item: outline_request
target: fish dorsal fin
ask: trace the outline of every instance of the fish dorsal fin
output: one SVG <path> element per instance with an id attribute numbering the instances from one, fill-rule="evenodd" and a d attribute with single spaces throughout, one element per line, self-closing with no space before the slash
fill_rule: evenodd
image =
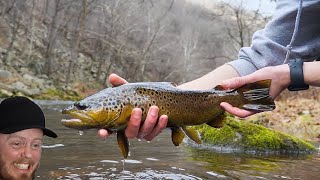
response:
<path id="1" fill-rule="evenodd" d="M 117 139 L 118 145 L 122 154 L 125 159 L 128 157 L 129 149 L 129 145 L 127 137 L 125 136 L 125 132 L 123 129 L 122 131 L 118 131 L 117 134 Z"/>
<path id="2" fill-rule="evenodd" d="M 213 90 L 222 91 L 226 90 L 225 89 L 222 85 L 218 85 L 214 87 Z"/>
<path id="3" fill-rule="evenodd" d="M 229 93 L 233 92 L 234 91 L 236 90 L 234 89 L 225 89 L 222 85 L 218 85 L 212 89 L 214 90 L 212 91 L 223 91 Z"/>
<path id="4" fill-rule="evenodd" d="M 172 132 L 172 141 L 175 146 L 179 146 L 183 140 L 184 136 L 184 134 L 182 130 L 178 127 L 173 127 L 171 128 Z"/>
<path id="5" fill-rule="evenodd" d="M 201 139 L 198 132 L 194 129 L 195 128 L 185 126 L 183 127 L 182 128 L 182 129 L 187 136 L 192 140 L 198 144 L 201 144 Z"/>
<path id="6" fill-rule="evenodd" d="M 226 113 L 223 113 L 214 118 L 214 120 L 207 122 L 207 126 L 208 125 L 215 128 L 219 128 L 223 127 L 224 123 L 226 119 Z"/>
<path id="7" fill-rule="evenodd" d="M 177 87 L 177 84 L 173 82 L 170 82 L 171 86 Z"/>
<path id="8" fill-rule="evenodd" d="M 151 91 L 149 90 L 154 91 L 161 90 L 161 89 L 163 90 L 176 89 L 176 84 L 172 82 L 146 82 L 142 83 L 137 83 L 134 85 L 138 86 L 136 88 L 138 92 L 141 91 L 141 92 L 146 91 Z"/>

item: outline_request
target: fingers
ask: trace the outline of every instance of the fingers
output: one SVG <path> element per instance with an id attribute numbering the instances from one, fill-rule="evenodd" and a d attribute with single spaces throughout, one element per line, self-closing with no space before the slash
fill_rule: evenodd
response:
<path id="1" fill-rule="evenodd" d="M 162 115 L 162 117 L 161 115 L 157 124 L 154 128 L 149 134 L 144 137 L 145 140 L 150 141 L 155 137 L 160 134 L 165 127 L 166 127 L 168 120 L 168 116 L 166 115 Z"/>
<path id="2" fill-rule="evenodd" d="M 158 114 L 159 110 L 157 106 L 151 106 L 149 109 L 145 122 L 144 122 L 139 131 L 137 138 L 141 139 L 142 138 L 149 134 L 154 128 L 157 122 L 158 118 Z"/>
<path id="3" fill-rule="evenodd" d="M 102 139 L 106 139 L 109 135 L 108 131 L 104 129 L 100 129 L 98 132 L 98 136 Z"/>
<path id="4" fill-rule="evenodd" d="M 127 138 L 131 139 L 136 137 L 140 139 L 144 138 L 148 141 L 150 141 L 155 137 L 160 134 L 165 127 L 166 127 L 168 121 L 168 117 L 167 115 L 163 115 L 159 118 L 159 122 L 158 119 L 158 114 L 159 110 L 157 106 L 151 106 L 149 109 L 146 120 L 144 121 L 142 126 L 141 127 L 142 109 L 138 108 L 133 109 L 127 128 L 125 129 L 125 133 L 127 137 Z M 108 137 L 108 132 L 102 131 L 104 130 L 99 130 L 98 133 L 99 137 L 104 138 Z"/>
<path id="5" fill-rule="evenodd" d="M 109 81 L 112 85 L 113 86 L 117 86 L 128 83 L 126 80 L 119 76 L 115 74 L 111 74 L 109 77 Z"/>
<path id="6" fill-rule="evenodd" d="M 131 139 L 137 136 L 139 131 L 140 125 L 141 124 L 142 110 L 139 108 L 134 108 L 131 114 L 130 120 L 129 120 L 127 128 L 126 127 L 125 133 L 127 137 L 127 138 Z"/>
<path id="7" fill-rule="evenodd" d="M 251 115 L 255 113 L 247 110 L 246 110 L 235 107 L 234 107 L 228 103 L 224 102 L 223 102 L 219 104 L 221 105 L 220 106 L 226 110 L 224 111 L 226 111 L 232 114 L 241 118 L 243 118 Z"/>
<path id="8" fill-rule="evenodd" d="M 225 80 L 222 82 L 222 86 L 226 89 L 234 89 L 244 85 L 245 84 L 249 83 L 247 82 L 247 78 L 244 76 L 242 77 L 237 77 Z"/>
<path id="9" fill-rule="evenodd" d="M 126 129 L 126 136 L 129 138 L 134 138 L 136 137 L 140 139 L 144 138 L 145 140 L 150 141 L 155 137 L 160 134 L 165 127 L 166 127 L 168 120 L 168 116 L 166 115 L 162 115 L 158 121 L 158 116 L 159 110 L 157 106 L 151 106 L 149 109 L 146 119 L 141 127 L 140 128 L 142 112 L 141 109 L 137 108 L 134 109 L 131 115 L 128 126 Z"/>

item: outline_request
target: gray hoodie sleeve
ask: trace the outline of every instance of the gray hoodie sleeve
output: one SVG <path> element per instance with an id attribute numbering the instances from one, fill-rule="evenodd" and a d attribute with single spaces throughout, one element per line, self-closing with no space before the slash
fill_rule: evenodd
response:
<path id="1" fill-rule="evenodd" d="M 249 74 L 264 67 L 283 64 L 287 51 L 286 47 L 290 42 L 294 29 L 299 1 L 297 0 L 278 0 L 274 15 L 271 21 L 266 24 L 265 28 L 254 33 L 251 46 L 241 48 L 239 52 L 238 59 L 227 63 L 235 68 L 238 73 L 242 76 Z M 300 57 L 306 61 L 311 61 L 320 56 L 320 0 L 304 0 L 299 27 L 296 38 L 292 45 L 292 49 L 290 54 L 290 58 Z"/>

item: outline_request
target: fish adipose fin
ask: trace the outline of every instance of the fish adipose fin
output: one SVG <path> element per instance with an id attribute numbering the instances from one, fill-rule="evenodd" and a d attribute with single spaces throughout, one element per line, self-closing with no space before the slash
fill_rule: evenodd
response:
<path id="1" fill-rule="evenodd" d="M 118 131 L 117 133 L 117 137 L 118 145 L 122 154 L 124 158 L 127 158 L 128 157 L 129 149 L 129 145 L 127 137 L 125 136 L 125 132 L 123 129 L 122 131 Z"/>
<path id="2" fill-rule="evenodd" d="M 206 124 L 210 126 L 215 128 L 219 128 L 223 127 L 226 117 L 226 113 L 223 113 L 221 114 L 214 118 L 215 119 L 206 123 Z"/>
<path id="3" fill-rule="evenodd" d="M 172 141 L 175 146 L 179 146 L 181 143 L 184 137 L 184 134 L 182 130 L 178 127 L 173 127 L 171 128 L 172 132 Z"/>
<path id="4" fill-rule="evenodd" d="M 183 132 L 192 140 L 196 143 L 199 144 L 201 144 L 201 140 L 199 135 L 197 131 L 193 128 L 192 127 L 188 127 L 184 126 L 185 127 L 182 127 Z"/>
<path id="5" fill-rule="evenodd" d="M 245 100 L 245 104 L 241 107 L 248 110 L 259 111 L 270 111 L 275 109 L 275 104 L 273 100 L 269 95 L 269 89 L 271 84 L 271 80 L 263 80 L 248 84 L 247 84 L 237 89 L 237 92 L 239 92 L 239 94 L 242 94 Z"/>

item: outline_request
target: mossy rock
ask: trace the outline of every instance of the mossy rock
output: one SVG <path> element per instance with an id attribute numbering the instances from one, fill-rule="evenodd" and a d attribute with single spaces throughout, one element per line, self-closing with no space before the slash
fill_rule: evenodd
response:
<path id="1" fill-rule="evenodd" d="M 66 91 L 59 89 L 48 89 L 43 93 L 39 95 L 32 97 L 36 99 L 55 100 L 59 99 L 60 100 L 70 100 L 75 101 L 80 100 L 84 97 L 81 97 L 76 91 L 72 91 L 70 90 Z"/>
<path id="2" fill-rule="evenodd" d="M 253 151 L 251 152 L 282 153 L 308 153 L 315 152 L 316 150 L 315 146 L 310 143 L 292 136 L 267 128 L 263 126 L 236 120 L 233 116 L 228 116 L 225 125 L 219 129 L 213 128 L 207 125 L 201 125 L 195 128 L 199 131 L 201 136 L 204 143 L 217 147 L 229 149 L 236 149 L 242 151 L 248 152 Z"/>

